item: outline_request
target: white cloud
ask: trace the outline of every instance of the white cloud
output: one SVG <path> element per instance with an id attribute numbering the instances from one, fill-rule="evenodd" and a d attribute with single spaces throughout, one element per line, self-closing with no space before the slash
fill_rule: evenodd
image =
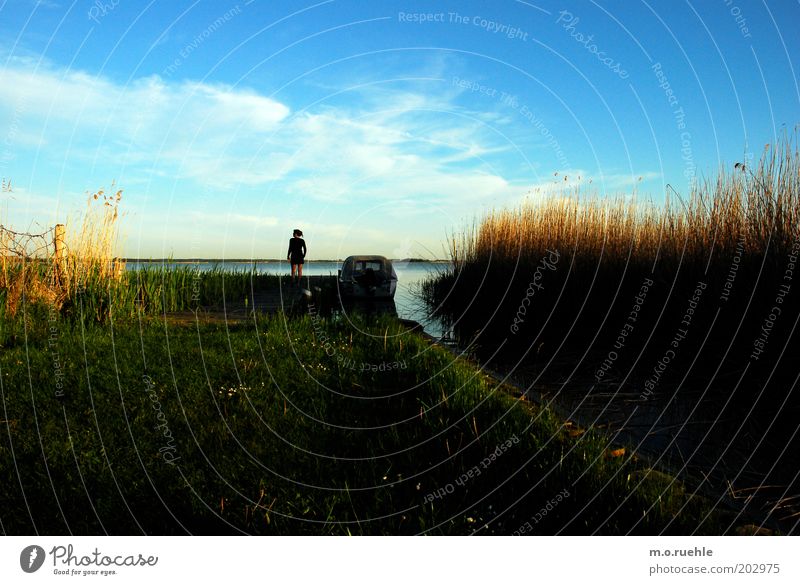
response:
<path id="1" fill-rule="evenodd" d="M 488 171 L 483 159 L 505 152 L 506 146 L 489 143 L 480 122 L 446 113 L 457 109 L 442 98 L 405 91 L 369 88 L 373 93 L 360 101 L 374 104 L 369 111 L 328 106 L 292 115 L 287 105 L 247 89 L 193 82 L 170 82 L 157 76 L 138 79 L 125 86 L 106 78 L 91 76 L 84 72 L 37 68 L 31 60 L 15 59 L 3 73 L 5 82 L 0 88 L 0 107 L 19 119 L 19 146 L 40 147 L 54 161 L 66 161 L 81 166 L 109 163 L 152 176 L 195 180 L 219 190 L 232 190 L 242 186 L 273 186 L 281 180 L 280 190 L 322 200 L 347 200 L 370 197 L 408 197 L 416 194 L 456 200 L 493 196 L 509 186 L 500 173 Z"/>
<path id="2" fill-rule="evenodd" d="M 505 146 L 487 143 L 480 122 L 446 113 L 457 110 L 445 98 L 375 87 L 363 100 L 372 108 L 365 111 L 327 106 L 292 116 L 288 105 L 246 89 L 192 82 L 173 83 L 155 76 L 139 79 L 125 86 L 106 78 L 92 76 L 83 72 L 36 68 L 32 61 L 15 59 L 4 72 L 5 83 L 0 88 L 0 105 L 21 119 L 18 145 L 39 148 L 54 161 L 66 161 L 78 167 L 108 163 L 126 168 L 129 177 L 137 170 L 147 176 L 191 179 L 223 191 L 249 186 L 277 187 L 281 192 L 326 201 L 350 201 L 361 198 L 405 198 L 419 196 L 456 201 L 492 197 L 509 190 L 509 183 L 497 172 L 489 171 L 482 160 L 505 151 Z"/>
<path id="3" fill-rule="evenodd" d="M 137 80 L 126 86 L 78 71 L 36 70 L 30 61 L 16 59 L 3 72 L 4 83 L 0 87 L 0 123 L 7 115 L 9 127 L 13 122 L 19 137 L 16 146 L 48 145 L 46 153 L 55 160 L 84 162 L 111 161 L 119 165 L 135 165 L 166 170 L 174 176 L 214 182 L 221 187 L 241 182 L 255 184 L 273 180 L 277 175 L 259 168 L 247 169 L 248 156 L 266 139 L 291 112 L 286 105 L 246 89 L 192 82 L 168 83 L 156 76 Z"/>
<path id="4" fill-rule="evenodd" d="M 37 172 L 91 169 L 107 178 L 125 178 L 125 186 L 136 185 L 136 204 L 130 208 L 151 233 L 165 234 L 160 246 L 175 246 L 180 255 L 180 241 L 197 237 L 198 226 L 206 226 L 214 235 L 240 246 L 268 236 L 280 241 L 292 215 L 311 220 L 295 222 L 317 238 L 347 246 L 398 246 L 397 234 L 390 235 L 392 223 L 414 222 L 431 231 L 438 229 L 428 218 L 437 213 L 439 225 L 456 225 L 481 207 L 518 203 L 528 189 L 562 188 L 561 177 L 547 177 L 534 185 L 506 175 L 509 157 L 517 157 L 516 148 L 486 125 L 502 123 L 498 116 L 468 111 L 454 104 L 454 95 L 375 86 L 354 89 L 347 106 L 328 104 L 293 113 L 288 104 L 246 88 L 192 81 L 176 82 L 156 76 L 137 79 L 126 85 L 79 71 L 39 68 L 33 59 L 11 58 L 0 83 L 0 129 L 14 125 L 15 148 L 37 153 Z M 173 205 L 170 187 L 183 179 L 176 192 L 193 186 L 216 195 L 202 212 L 186 210 L 180 191 Z M 381 209 L 386 219 L 380 227 L 348 223 L 349 218 L 371 208 Z M 622 188 L 632 184 L 630 175 L 614 174 L 603 177 L 606 188 Z M 517 173 L 529 173 L 529 169 L 517 158 Z M 587 174 L 577 169 L 563 172 L 572 178 Z M 432 243 L 442 234 L 431 234 Z"/>

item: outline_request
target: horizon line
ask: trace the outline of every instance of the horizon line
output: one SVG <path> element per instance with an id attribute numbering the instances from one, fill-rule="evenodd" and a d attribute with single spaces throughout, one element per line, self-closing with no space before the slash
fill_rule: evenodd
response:
<path id="1" fill-rule="evenodd" d="M 140 258 L 118 257 L 113 260 L 118 261 L 148 263 L 162 262 L 173 263 L 215 262 L 246 263 L 275 262 L 283 262 L 289 264 L 290 261 L 276 258 L 260 258 L 256 259 L 240 258 Z M 394 262 L 400 262 L 404 261 L 413 262 L 448 262 L 451 260 L 445 259 L 396 258 L 387 258 Z M 320 263 L 343 262 L 343 258 L 338 259 L 323 259 L 307 260 L 303 263 Z"/>

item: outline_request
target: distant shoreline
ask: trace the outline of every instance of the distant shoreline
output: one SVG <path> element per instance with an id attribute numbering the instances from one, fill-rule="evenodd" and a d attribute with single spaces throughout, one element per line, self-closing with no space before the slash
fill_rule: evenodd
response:
<path id="1" fill-rule="evenodd" d="M 263 263 L 288 263 L 288 260 L 278 259 L 230 259 L 208 258 L 176 258 L 172 259 L 168 258 L 118 258 L 117 260 L 129 263 L 158 263 L 181 264 L 210 263 L 240 264 Z M 448 263 L 451 261 L 438 259 L 434 260 L 416 259 L 390 259 L 396 263 L 402 262 L 415 263 Z M 304 264 L 325 263 L 341 263 L 344 259 L 327 259 L 323 260 L 306 260 Z"/>

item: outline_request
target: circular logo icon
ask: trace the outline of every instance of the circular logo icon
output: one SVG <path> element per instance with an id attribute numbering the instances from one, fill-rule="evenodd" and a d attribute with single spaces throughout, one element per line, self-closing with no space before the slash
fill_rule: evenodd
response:
<path id="1" fill-rule="evenodd" d="M 40 569 L 44 562 L 46 556 L 43 548 L 37 545 L 30 545 L 23 549 L 20 555 L 20 565 L 23 571 L 27 573 L 33 573 Z"/>

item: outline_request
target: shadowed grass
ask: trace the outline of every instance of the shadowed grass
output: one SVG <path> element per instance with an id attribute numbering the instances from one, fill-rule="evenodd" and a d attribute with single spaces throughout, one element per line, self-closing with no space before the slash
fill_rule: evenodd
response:
<path id="1" fill-rule="evenodd" d="M 226 327 L 171 327 L 165 332 L 163 323 L 113 329 L 65 321 L 29 329 L 27 345 L 6 343 L 0 359 L 3 416 L 0 449 L 4 529 L 9 533 L 178 533 L 341 534 L 514 532 L 564 489 L 571 494 L 534 526 L 537 533 L 660 533 L 682 504 L 689 504 L 668 528 L 674 533 L 721 531 L 725 514 L 714 514 L 700 526 L 698 519 L 708 510 L 706 501 L 686 494 L 681 486 L 648 476 L 640 461 L 611 453 L 603 436 L 582 432 L 516 398 L 471 366 L 390 321 L 356 321 L 360 334 L 344 323 L 259 318 L 252 326 Z M 513 438 L 519 439 L 472 479 L 457 481 Z M 362 366 L 405 361 L 388 374 Z M 442 498 L 428 495 L 448 486 L 454 488 Z M 323 331 L 330 344 L 320 342 Z"/>

